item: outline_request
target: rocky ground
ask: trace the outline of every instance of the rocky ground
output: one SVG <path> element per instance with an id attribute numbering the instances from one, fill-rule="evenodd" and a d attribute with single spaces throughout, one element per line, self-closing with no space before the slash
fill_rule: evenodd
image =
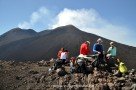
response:
<path id="1" fill-rule="evenodd" d="M 130 90 L 131 86 L 136 84 L 136 73 L 131 71 L 130 70 L 128 74 L 121 77 L 117 77 L 112 74 L 105 71 L 102 71 L 94 70 L 93 73 L 88 75 L 89 76 L 84 75 L 81 73 L 75 74 L 77 73 L 70 75 L 69 72 L 69 68 L 70 67 L 66 66 L 65 67 L 67 74 L 62 76 L 56 72 L 60 72 L 58 71 L 53 71 L 50 73 L 49 74 L 48 69 L 53 65 L 50 63 L 42 61 L 38 62 L 22 62 L 6 61 L 2 61 L 1 59 L 0 64 L 0 90 Z"/>

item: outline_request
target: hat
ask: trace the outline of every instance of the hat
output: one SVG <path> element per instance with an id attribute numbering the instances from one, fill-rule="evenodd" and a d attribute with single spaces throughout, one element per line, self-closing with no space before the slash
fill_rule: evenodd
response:
<path id="1" fill-rule="evenodd" d="M 114 43 L 115 42 L 110 42 L 110 45 L 113 45 Z"/>
<path id="2" fill-rule="evenodd" d="M 103 39 L 99 38 L 98 37 L 97 42 L 102 42 L 102 40 Z"/>
<path id="3" fill-rule="evenodd" d="M 90 41 L 86 41 L 86 43 L 90 44 Z"/>
<path id="4" fill-rule="evenodd" d="M 122 63 L 121 61 L 120 65 L 124 65 L 123 61 Z"/>

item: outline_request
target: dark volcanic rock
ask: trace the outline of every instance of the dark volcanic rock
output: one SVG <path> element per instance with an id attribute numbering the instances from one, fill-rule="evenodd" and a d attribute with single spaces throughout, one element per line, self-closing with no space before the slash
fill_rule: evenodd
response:
<path id="1" fill-rule="evenodd" d="M 130 90 L 130 87 L 134 85 L 136 85 L 136 73 L 134 70 L 130 70 L 128 73 L 128 74 L 129 75 L 125 74 L 121 77 L 117 77 L 106 71 L 101 71 L 101 69 L 95 69 L 92 74 L 85 75 L 82 73 L 77 73 L 69 74 L 70 70 L 69 66 L 62 67 L 69 73 L 66 73 L 66 75 L 58 75 L 57 71 L 54 71 L 54 73 L 49 74 L 48 69 L 51 67 L 39 66 L 38 67 L 37 62 L 33 63 L 32 61 L 31 63 L 25 62 L 21 62 L 21 64 L 16 62 L 16 66 L 10 65 L 10 63 L 3 61 L 4 62 L 0 62 L 0 64 L 4 67 L 1 71 L 0 69 L 0 90 L 72 90 L 99 90 L 103 88 L 103 90 L 109 90 L 110 87 L 110 90 Z M 30 67 L 27 69 L 23 69 L 21 70 L 19 69 L 23 67 Z M 130 73 L 133 72 L 132 74 Z"/>

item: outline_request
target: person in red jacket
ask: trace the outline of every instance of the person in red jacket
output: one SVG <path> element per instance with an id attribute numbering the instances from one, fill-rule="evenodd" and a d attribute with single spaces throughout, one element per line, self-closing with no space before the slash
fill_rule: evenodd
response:
<path id="1" fill-rule="evenodd" d="M 81 43 L 80 50 L 80 54 L 87 55 L 91 54 L 90 53 L 90 48 L 89 47 L 90 43 L 91 42 L 88 41 L 84 42 L 82 45 Z"/>

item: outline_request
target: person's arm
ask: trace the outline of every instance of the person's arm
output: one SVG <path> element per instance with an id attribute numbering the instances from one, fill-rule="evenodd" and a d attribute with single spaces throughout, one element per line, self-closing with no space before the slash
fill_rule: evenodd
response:
<path id="1" fill-rule="evenodd" d="M 96 44 L 94 44 L 93 48 L 93 52 L 96 53 L 98 53 L 99 55 L 100 52 L 96 50 Z"/>
<path id="2" fill-rule="evenodd" d="M 91 54 L 91 51 L 89 45 L 88 48 L 88 54 Z"/>
<path id="3" fill-rule="evenodd" d="M 117 55 L 117 51 L 116 47 L 114 47 L 115 49 L 115 57 Z"/>
<path id="4" fill-rule="evenodd" d="M 96 48 L 96 44 L 94 44 L 93 47 L 93 52 L 96 53 L 97 53 Z"/>
<path id="5" fill-rule="evenodd" d="M 60 60 L 61 52 L 62 51 L 59 51 L 57 55 L 57 56 Z"/>
<path id="6" fill-rule="evenodd" d="M 108 53 L 109 53 L 111 49 L 110 46 L 107 52 Z"/>
<path id="7" fill-rule="evenodd" d="M 85 47 L 87 55 L 90 54 L 90 48 L 87 44 L 86 47 Z"/>
<path id="8" fill-rule="evenodd" d="M 80 47 L 80 54 L 82 54 L 82 44 Z"/>

